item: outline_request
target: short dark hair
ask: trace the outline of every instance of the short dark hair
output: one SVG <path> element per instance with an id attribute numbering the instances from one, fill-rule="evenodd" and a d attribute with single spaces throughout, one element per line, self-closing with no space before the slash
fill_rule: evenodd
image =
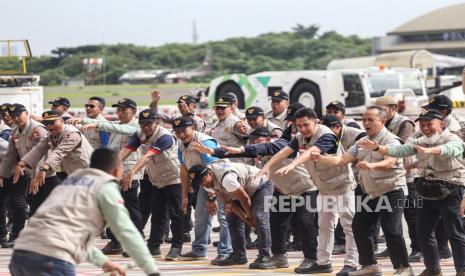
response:
<path id="1" fill-rule="evenodd" d="M 106 103 L 105 99 L 102 98 L 97 96 L 92 96 L 94 97 L 90 97 L 89 100 L 93 100 L 98 101 L 104 108 Z"/>
<path id="2" fill-rule="evenodd" d="M 105 172 L 109 173 L 118 166 L 119 166 L 120 162 L 119 157 L 119 153 L 116 151 L 112 149 L 108 148 L 97 148 L 92 154 L 90 162 L 90 168 L 93 168 L 101 170 Z"/>
<path id="3" fill-rule="evenodd" d="M 302 108 L 298 110 L 297 110 L 294 115 L 294 119 L 297 120 L 295 119 L 306 117 L 312 119 L 317 119 L 317 116 L 314 110 L 310 108 Z"/>

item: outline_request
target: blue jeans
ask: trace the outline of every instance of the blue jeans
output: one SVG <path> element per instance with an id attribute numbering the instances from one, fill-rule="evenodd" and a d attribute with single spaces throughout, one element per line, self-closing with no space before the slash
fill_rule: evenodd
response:
<path id="1" fill-rule="evenodd" d="M 200 188 L 197 195 L 197 200 L 195 210 L 195 223 L 194 227 L 195 239 L 192 244 L 192 252 L 197 255 L 202 256 L 206 256 L 208 241 L 212 225 L 213 216 L 210 216 L 207 211 L 207 204 L 208 192 L 204 188 Z M 218 199 L 218 220 L 220 224 L 220 242 L 217 248 L 218 254 L 227 255 L 231 254 L 232 248 L 224 209 L 224 203 Z"/>
<path id="2" fill-rule="evenodd" d="M 27 276 L 31 275 L 44 276 L 69 276 L 76 275 L 75 269 L 74 265 L 68 262 L 54 258 L 31 252 L 27 251 L 18 250 L 14 250 L 9 267 L 12 276 Z"/>

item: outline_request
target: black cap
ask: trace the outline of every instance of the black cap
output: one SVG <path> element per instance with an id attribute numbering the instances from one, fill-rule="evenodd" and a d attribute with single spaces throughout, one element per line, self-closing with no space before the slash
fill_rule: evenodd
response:
<path id="1" fill-rule="evenodd" d="M 192 96 L 188 95 L 184 95 L 182 96 L 178 99 L 177 103 L 180 103 L 182 101 L 186 102 L 188 104 L 192 103 L 196 103 L 196 99 Z"/>
<path id="2" fill-rule="evenodd" d="M 260 116 L 264 116 L 265 113 L 263 109 L 259 107 L 255 106 L 253 106 L 246 109 L 245 114 L 247 119 L 254 119 Z"/>
<path id="3" fill-rule="evenodd" d="M 51 110 L 42 113 L 42 120 L 43 122 L 50 121 L 54 121 L 61 117 L 61 114 L 57 111 Z"/>
<path id="4" fill-rule="evenodd" d="M 54 105 L 60 105 L 65 106 L 69 108 L 70 106 L 70 102 L 67 98 L 63 97 L 58 97 L 52 101 L 50 101 L 47 103 Z"/>
<path id="5" fill-rule="evenodd" d="M 436 119 L 443 120 L 442 116 L 441 116 L 437 110 L 431 109 L 429 110 L 423 110 L 423 111 L 420 115 L 415 121 L 416 122 L 422 120 L 429 120 Z"/>
<path id="6" fill-rule="evenodd" d="M 145 109 L 139 113 L 138 121 L 139 123 L 148 122 L 152 122 L 156 121 L 158 117 L 156 113 L 155 113 L 150 109 Z"/>
<path id="7" fill-rule="evenodd" d="M 437 95 L 433 97 L 432 101 L 428 104 L 422 107 L 422 108 L 427 109 L 435 109 L 437 110 L 450 109 L 448 110 L 452 109 L 452 102 L 447 96 L 443 95 Z"/>
<path id="8" fill-rule="evenodd" d="M 128 98 L 121 98 L 117 103 L 112 105 L 112 107 L 116 107 L 127 108 L 137 109 L 137 105 L 136 102 Z"/>
<path id="9" fill-rule="evenodd" d="M 89 100 L 93 100 L 98 101 L 104 108 L 106 104 L 105 98 L 104 100 L 103 98 L 96 96 L 92 96 L 94 97 L 90 97 Z"/>
<path id="10" fill-rule="evenodd" d="M 24 105 L 17 103 L 13 104 L 8 107 L 8 112 L 10 116 L 19 116 L 22 112 L 27 111 L 26 107 Z"/>
<path id="11" fill-rule="evenodd" d="M 302 104 L 298 102 L 297 102 L 290 104 L 287 108 L 287 115 L 285 119 L 286 120 L 290 121 L 294 121 L 294 115 L 296 111 L 302 108 L 304 108 L 306 107 Z"/>
<path id="12" fill-rule="evenodd" d="M 253 139 L 261 137 L 267 138 L 271 137 L 271 133 L 270 132 L 267 128 L 263 127 L 261 127 L 254 130 L 254 131 L 249 134 L 249 138 Z"/>
<path id="13" fill-rule="evenodd" d="M 338 125 L 342 125 L 342 123 L 338 120 L 336 116 L 332 115 L 325 115 L 321 117 L 320 124 L 322 124 L 330 128 Z"/>
<path id="14" fill-rule="evenodd" d="M 226 94 L 219 97 L 215 104 L 215 106 L 224 107 L 230 106 L 234 100 L 231 96 Z"/>
<path id="15" fill-rule="evenodd" d="M 288 93 L 285 92 L 281 90 L 275 90 L 272 95 L 271 98 L 273 100 L 288 100 L 289 98 L 289 97 Z"/>
<path id="16" fill-rule="evenodd" d="M 8 103 L 5 103 L 1 105 L 0 108 L 0 113 L 8 113 L 9 111 L 9 107 L 12 106 L 12 105 Z"/>
<path id="17" fill-rule="evenodd" d="M 345 113 L 345 106 L 342 102 L 338 101 L 333 101 L 327 105 L 325 109 L 334 108 L 342 112 L 343 113 Z"/>
<path id="18" fill-rule="evenodd" d="M 192 119 L 183 117 L 179 117 L 175 119 L 174 118 L 172 125 L 173 129 L 180 128 L 184 128 L 189 126 L 193 126 L 194 125 L 194 121 Z"/>
<path id="19" fill-rule="evenodd" d="M 204 165 L 193 165 L 188 171 L 189 177 L 191 181 L 191 186 L 193 186 L 195 188 L 199 187 L 199 186 L 201 183 L 204 176 L 208 174 L 209 169 Z"/>

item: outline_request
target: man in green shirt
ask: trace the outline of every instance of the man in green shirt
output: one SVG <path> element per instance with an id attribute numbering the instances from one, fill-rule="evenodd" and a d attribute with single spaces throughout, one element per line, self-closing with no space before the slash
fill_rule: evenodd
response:
<path id="1" fill-rule="evenodd" d="M 101 148 L 94 151 L 91 158 L 90 168 L 78 170 L 67 177 L 60 185 L 56 187 L 47 199 L 31 218 L 28 225 L 20 234 L 16 241 L 15 247 L 9 268 L 13 276 L 32 275 L 75 275 L 75 265 L 85 261 L 89 261 L 107 271 L 113 271 L 120 275 L 125 275 L 124 269 L 119 265 L 108 260 L 102 252 L 93 246 L 94 240 L 99 236 L 105 225 L 109 226 L 114 234 L 137 264 L 149 275 L 159 275 L 158 269 L 144 242 L 143 238 L 130 219 L 119 189 L 119 181 L 122 176 L 123 167 L 116 151 L 106 148 Z"/>

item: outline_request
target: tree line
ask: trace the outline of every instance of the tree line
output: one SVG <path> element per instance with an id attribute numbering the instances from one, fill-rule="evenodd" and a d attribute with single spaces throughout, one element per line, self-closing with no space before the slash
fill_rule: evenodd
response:
<path id="1" fill-rule="evenodd" d="M 64 79 L 84 76 L 84 71 L 81 62 L 84 58 L 104 58 L 106 83 L 117 83 L 120 76 L 128 70 L 147 69 L 178 68 L 190 69 L 199 66 L 208 51 L 212 52 L 212 73 L 207 76 L 199 77 L 193 81 L 203 82 L 220 75 L 239 72 L 249 74 L 267 70 L 299 70 L 324 69 L 330 60 L 337 58 L 361 56 L 370 54 L 371 48 L 371 40 L 353 35 L 345 36 L 333 31 L 321 32 L 319 26 L 315 25 L 306 26 L 298 24 L 291 31 L 275 33 L 265 33 L 252 38 L 242 37 L 231 38 L 221 41 L 212 41 L 200 44 L 173 43 L 155 47 L 147 47 L 130 44 L 102 45 L 90 45 L 74 47 L 58 48 L 52 51 L 51 55 L 35 57 L 29 62 L 29 71 L 41 75 L 42 85 L 58 85 Z M 97 78 L 104 77 L 100 74 Z"/>

